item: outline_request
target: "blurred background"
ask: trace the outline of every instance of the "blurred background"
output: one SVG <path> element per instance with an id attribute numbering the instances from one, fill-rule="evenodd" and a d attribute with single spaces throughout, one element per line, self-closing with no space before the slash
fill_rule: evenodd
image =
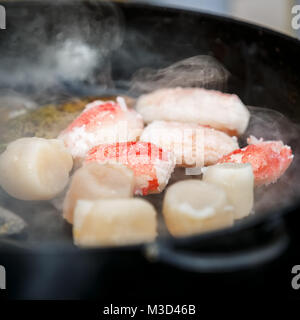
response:
<path id="1" fill-rule="evenodd" d="M 196 8 L 204 11 L 218 14 L 232 17 L 261 25 L 295 37 L 300 38 L 300 16 L 299 19 L 299 26 L 298 30 L 293 29 L 291 23 L 292 19 L 295 14 L 292 14 L 292 8 L 296 5 L 300 5 L 300 0 L 114 0 L 121 2 L 138 2 L 145 3 L 162 4 L 166 6 L 175 6 L 183 8 Z M 17 0 L 3 0 L 8 2 Z"/>
<path id="2" fill-rule="evenodd" d="M 292 27 L 291 22 L 293 16 L 292 11 L 292 7 L 296 5 L 300 5 L 300 0 L 149 0 L 146 2 L 159 3 L 163 3 L 168 6 L 176 5 L 184 8 L 198 8 L 204 11 L 215 13 L 228 16 L 262 25 L 289 35 L 300 38 L 300 29 L 295 31 Z M 144 0 L 136 0 L 138 1 L 145 2 Z"/>

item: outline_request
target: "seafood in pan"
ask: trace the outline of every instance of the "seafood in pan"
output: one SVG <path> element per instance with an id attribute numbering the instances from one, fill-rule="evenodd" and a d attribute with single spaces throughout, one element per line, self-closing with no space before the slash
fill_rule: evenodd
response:
<path id="1" fill-rule="evenodd" d="M 158 197 L 160 192 L 164 194 L 162 213 L 167 228 L 171 235 L 181 237 L 231 226 L 237 220 L 245 218 L 253 211 L 254 200 L 254 189 L 263 185 L 276 182 L 285 172 L 293 160 L 292 149 L 280 141 L 266 141 L 250 137 L 247 146 L 239 146 L 238 137 L 246 131 L 251 113 L 237 96 L 216 91 L 197 88 L 169 88 L 154 91 L 139 97 L 133 107 L 128 107 L 122 97 L 110 101 L 96 100 L 87 104 L 82 112 L 74 119 L 53 139 L 42 137 L 26 137 L 11 142 L 0 156 L 0 185 L 10 196 L 23 200 L 49 200 L 64 194 L 63 217 L 73 225 L 74 243 L 79 246 L 96 246 L 119 245 L 153 241 L 157 235 L 157 224 L 158 214 L 147 196 Z M 201 167 L 203 174 L 188 180 L 168 184 L 174 174 L 175 167 Z"/>

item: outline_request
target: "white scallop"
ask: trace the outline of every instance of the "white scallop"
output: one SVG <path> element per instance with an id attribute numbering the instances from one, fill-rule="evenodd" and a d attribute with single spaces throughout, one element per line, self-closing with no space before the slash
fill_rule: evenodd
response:
<path id="1" fill-rule="evenodd" d="M 16 140 L 10 143 L 0 157 L 0 183 L 3 189 L 9 194 L 17 199 L 26 200 L 48 200 L 53 198 L 59 194 L 65 187 L 68 183 L 69 175 L 73 165 L 72 157 L 65 147 L 62 141 L 55 139 L 46 139 L 34 137 L 28 137 Z"/>
<path id="2" fill-rule="evenodd" d="M 139 243 L 153 241 L 157 234 L 157 215 L 153 206 L 144 199 L 130 198 L 128 199 L 116 199 L 88 200 L 78 200 L 74 214 L 73 234 L 75 245 L 87 247 L 103 246 L 114 246 Z"/>
<path id="3" fill-rule="evenodd" d="M 204 172 L 203 177 L 203 181 L 216 184 L 224 189 L 227 195 L 228 199 L 234 208 L 234 213 L 235 219 L 240 219 L 245 217 L 250 214 L 253 206 L 254 192 L 254 177 L 252 167 L 250 164 L 225 163 L 207 167 Z"/>
<path id="4" fill-rule="evenodd" d="M 227 227 L 233 225 L 233 208 L 230 203 L 229 203 L 224 189 L 216 185 L 198 180 L 183 180 L 172 185 L 168 188 L 163 201 L 163 213 L 166 225 L 171 234 L 175 236 L 186 236 Z"/>

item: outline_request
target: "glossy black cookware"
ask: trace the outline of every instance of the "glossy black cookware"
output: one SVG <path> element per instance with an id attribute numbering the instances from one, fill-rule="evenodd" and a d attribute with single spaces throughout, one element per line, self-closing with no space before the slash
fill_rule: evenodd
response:
<path id="1" fill-rule="evenodd" d="M 230 75 L 227 91 L 237 93 L 246 105 L 277 109 L 295 122 L 300 122 L 300 42 L 288 37 L 260 27 L 221 17 L 202 13 L 142 4 L 125 3 L 104 4 L 96 1 L 74 2 L 17 1 L 4 4 L 7 12 L 7 30 L 0 30 L 0 90 L 12 90 L 44 102 L 55 96 L 107 95 L 117 92 L 127 92 L 128 82 L 136 71 L 141 68 L 159 69 L 182 59 L 202 54 L 213 56 L 230 71 Z M 181 239 L 162 237 L 155 244 L 117 248 L 82 250 L 74 247 L 71 241 L 71 228 L 58 217 L 41 219 L 32 226 L 30 215 L 43 215 L 43 206 L 3 200 L 8 206 L 27 219 L 29 226 L 25 234 L 10 238 L 0 239 L 0 263 L 7 269 L 7 290 L 0 293 L 6 298 L 99 298 L 108 300 L 112 297 L 131 298 L 187 297 L 191 287 L 197 286 L 199 296 L 226 292 L 226 288 L 251 290 L 262 285 L 275 293 L 278 288 L 289 290 L 289 269 L 295 255 L 296 228 L 299 200 L 296 194 L 289 203 L 250 217 L 231 228 L 207 234 Z M 86 50 L 86 60 L 76 62 L 70 52 L 77 50 Z M 274 273 L 281 274 L 281 283 L 272 281 Z M 57 51 L 63 55 L 57 61 Z M 297 141 L 293 141 L 293 147 L 297 149 Z M 89 66 L 82 69 L 82 63 Z"/>

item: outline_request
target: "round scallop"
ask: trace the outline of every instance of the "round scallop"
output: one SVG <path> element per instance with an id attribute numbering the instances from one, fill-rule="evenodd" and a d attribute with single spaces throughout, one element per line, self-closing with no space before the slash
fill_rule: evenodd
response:
<path id="1" fill-rule="evenodd" d="M 233 208 L 229 202 L 226 193 L 223 188 L 210 183 L 205 182 L 198 180 L 186 180 L 175 183 L 168 188 L 163 201 L 163 213 L 167 228 L 173 236 L 186 236 L 231 226 L 234 220 L 233 212 Z"/>
<path id="2" fill-rule="evenodd" d="M 133 198 L 129 199 L 106 199 L 94 201 L 80 200 L 77 203 L 74 216 L 73 232 L 74 242 L 79 246 L 89 247 L 102 246 L 115 246 L 153 241 L 157 234 L 157 215 L 153 206 L 148 202 L 142 199 Z"/>
<path id="3" fill-rule="evenodd" d="M 234 215 L 235 219 L 240 219 L 245 217 L 249 215 L 253 207 L 254 191 L 254 177 L 251 164 L 247 163 L 245 164 L 227 163 L 210 166 L 205 168 L 203 176 L 203 181 L 215 184 L 223 188 L 227 195 L 228 199 L 234 208 Z"/>
<path id="4" fill-rule="evenodd" d="M 63 204 L 63 216 L 69 223 L 73 223 L 73 216 L 77 200 L 83 199 L 86 200 L 95 200 L 109 198 L 128 198 L 133 196 L 134 180 L 134 175 L 132 170 L 120 164 L 100 164 L 96 162 L 86 164 L 75 172 L 73 176 Z"/>
<path id="5" fill-rule="evenodd" d="M 65 147 L 62 141 L 55 139 L 46 139 L 34 137 L 20 138 L 9 144 L 6 150 L 0 155 L 0 183 L 3 189 L 9 194 L 17 199 L 26 200 L 48 200 L 53 198 L 59 194 L 67 185 L 69 178 L 69 173 L 72 169 L 73 163 L 72 157 Z"/>

